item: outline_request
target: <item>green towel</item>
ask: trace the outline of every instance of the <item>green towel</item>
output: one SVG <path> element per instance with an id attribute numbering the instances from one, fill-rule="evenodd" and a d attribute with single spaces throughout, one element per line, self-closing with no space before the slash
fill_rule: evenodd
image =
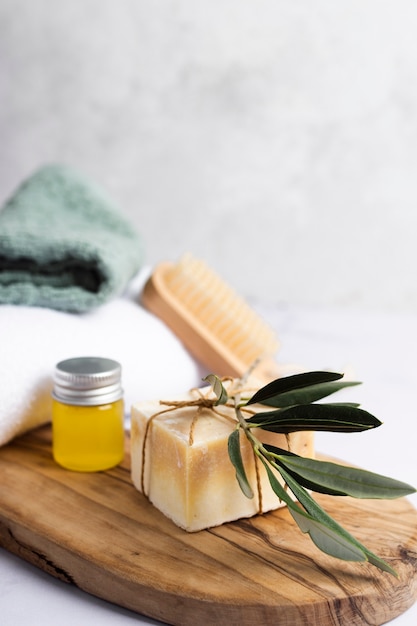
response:
<path id="1" fill-rule="evenodd" d="M 143 252 L 142 242 L 137 233 L 116 208 L 96 186 L 68 167 L 59 165 L 49 165 L 42 168 L 25 181 L 0 211 L 0 303 L 45 307 L 72 312 L 83 312 L 96 307 L 122 292 L 131 278 L 141 267 Z"/>

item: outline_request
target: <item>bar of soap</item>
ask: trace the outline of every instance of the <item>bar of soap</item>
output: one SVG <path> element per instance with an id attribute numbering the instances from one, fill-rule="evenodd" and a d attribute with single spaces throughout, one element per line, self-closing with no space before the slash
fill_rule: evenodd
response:
<path id="1" fill-rule="evenodd" d="M 240 434 L 242 455 L 247 475 L 255 495 L 251 500 L 243 494 L 237 482 L 234 468 L 228 456 L 228 438 L 236 423 L 234 408 L 221 406 L 215 408 L 223 415 L 216 414 L 212 409 L 202 408 L 196 417 L 197 408 L 188 406 L 161 413 L 168 407 L 156 402 L 134 404 L 131 414 L 131 468 L 133 485 L 146 495 L 153 505 L 178 526 L 190 532 L 198 531 L 231 521 L 279 508 L 282 504 L 271 488 L 265 470 L 259 461 L 260 489 L 257 488 L 255 461 L 252 449 L 244 434 Z M 298 455 L 314 456 L 313 432 L 297 432 L 290 435 L 290 450 Z M 287 438 L 283 435 L 255 429 L 256 436 L 265 442 L 287 450 Z M 196 399 L 196 395 L 190 393 L 174 400 Z M 254 405 L 250 408 L 261 410 L 266 408 Z M 261 490 L 261 508 L 259 496 Z"/>

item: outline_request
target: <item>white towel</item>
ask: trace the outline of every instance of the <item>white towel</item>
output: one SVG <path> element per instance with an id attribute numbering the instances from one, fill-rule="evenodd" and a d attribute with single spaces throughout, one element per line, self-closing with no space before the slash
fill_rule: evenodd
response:
<path id="1" fill-rule="evenodd" d="M 178 340 L 161 321 L 144 309 L 139 303 L 139 295 L 149 270 L 143 270 L 130 284 L 128 290 L 124 295 L 88 313 L 72 314 L 44 308 L 7 305 L 0 306 L 0 446 L 17 436 L 51 420 L 51 396 L 53 371 L 56 363 L 63 359 L 79 356 L 102 356 L 114 359 L 121 362 L 126 414 L 130 414 L 130 406 L 136 401 L 159 399 L 168 399 L 201 384 L 201 373 L 197 364 Z"/>

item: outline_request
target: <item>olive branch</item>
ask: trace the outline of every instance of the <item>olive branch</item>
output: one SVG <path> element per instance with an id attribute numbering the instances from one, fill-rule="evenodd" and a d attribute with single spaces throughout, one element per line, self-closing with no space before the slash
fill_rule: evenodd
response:
<path id="1" fill-rule="evenodd" d="M 229 394 L 219 377 L 210 374 L 204 380 L 210 384 L 216 397 L 215 406 L 233 402 L 238 423 L 228 438 L 228 453 L 235 470 L 238 483 L 245 496 L 253 498 L 254 494 L 246 474 L 240 447 L 241 430 L 249 441 L 256 457 L 264 466 L 271 486 L 280 501 L 284 502 L 301 531 L 308 534 L 316 546 L 325 553 L 342 560 L 361 562 L 367 561 L 381 570 L 397 576 L 395 570 L 386 562 L 369 550 L 325 512 L 312 496 L 310 492 L 358 498 L 393 499 L 408 495 L 416 491 L 412 486 L 394 479 L 364 470 L 331 462 L 302 457 L 289 451 L 261 442 L 254 433 L 254 428 L 287 435 L 297 431 L 330 431 L 348 433 L 368 430 L 382 425 L 378 419 L 354 403 L 315 403 L 344 388 L 360 384 L 359 382 L 341 381 L 344 375 L 332 372 L 315 371 L 284 377 L 273 381 L 260 389 L 248 399 L 242 399 L 240 392 Z M 247 408 L 255 404 L 267 406 L 269 410 L 253 413 L 247 418 Z M 278 472 L 284 483 L 283 487 L 273 470 Z"/>

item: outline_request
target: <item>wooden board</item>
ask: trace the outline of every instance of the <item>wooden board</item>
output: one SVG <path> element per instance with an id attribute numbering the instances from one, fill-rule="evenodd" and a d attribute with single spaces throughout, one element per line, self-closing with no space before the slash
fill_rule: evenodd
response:
<path id="1" fill-rule="evenodd" d="M 327 556 L 316 549 L 310 540 L 299 532 L 286 509 L 193 534 L 180 530 L 159 512 L 131 485 L 129 451 L 122 465 L 106 472 L 90 474 L 69 472 L 57 466 L 52 460 L 50 427 L 43 427 L 0 449 L 0 545 L 50 574 L 75 585 L 89 593 L 172 625 L 213 625 L 336 626 L 380 625 L 394 618 L 407 609 L 417 597 L 417 512 L 405 498 L 395 501 L 362 501 L 324 496 L 317 498 L 326 509 L 361 541 L 397 569 L 398 579 L 367 564 L 345 563 Z"/>

